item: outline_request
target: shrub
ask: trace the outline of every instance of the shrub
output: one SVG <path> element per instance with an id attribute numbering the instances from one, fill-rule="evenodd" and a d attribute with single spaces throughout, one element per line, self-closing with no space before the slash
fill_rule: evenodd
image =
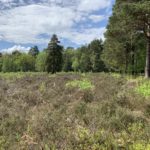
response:
<path id="1" fill-rule="evenodd" d="M 27 149 L 62 150 L 110 150 L 125 149 L 132 150 L 136 149 L 145 150 L 149 150 L 150 138 L 149 105 L 149 100 L 135 93 L 133 89 L 129 87 L 128 80 L 127 82 L 122 78 L 115 78 L 103 73 L 99 74 L 61 73 L 54 75 L 49 75 L 45 73 L 1 73 L 0 76 L 0 149 L 20 149 L 18 150 Z"/>
<path id="2" fill-rule="evenodd" d="M 94 84 L 93 86 L 92 83 L 87 79 L 83 79 L 81 80 L 77 80 L 71 81 L 66 84 L 67 87 L 76 87 L 82 90 L 93 89 L 94 88 Z"/>
<path id="3" fill-rule="evenodd" d="M 150 82 L 147 80 L 143 81 L 145 82 L 140 82 L 139 84 L 135 89 L 136 92 L 144 96 L 145 97 L 149 97 L 150 95 Z"/>

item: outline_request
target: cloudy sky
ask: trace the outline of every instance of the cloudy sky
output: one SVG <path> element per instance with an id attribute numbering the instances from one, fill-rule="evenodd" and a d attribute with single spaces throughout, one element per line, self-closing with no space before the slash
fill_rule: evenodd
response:
<path id="1" fill-rule="evenodd" d="M 11 52 L 15 49 L 21 49 L 22 51 L 26 51 L 32 46 L 37 45 L 41 49 L 47 46 L 48 41 L 49 43 L 50 38 L 53 33 L 57 34 L 61 42 L 65 47 L 70 46 L 77 47 L 84 44 L 88 43 L 92 40 L 96 38 L 104 38 L 103 33 L 105 32 L 108 19 L 111 14 L 112 6 L 115 0 L 0 0 L 0 51 L 7 51 Z"/>

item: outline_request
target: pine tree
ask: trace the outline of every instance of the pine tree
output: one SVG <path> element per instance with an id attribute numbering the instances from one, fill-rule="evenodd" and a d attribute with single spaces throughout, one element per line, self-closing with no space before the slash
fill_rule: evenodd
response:
<path id="1" fill-rule="evenodd" d="M 54 34 L 51 39 L 50 44 L 49 42 L 48 47 L 46 51 L 47 52 L 46 65 L 46 70 L 49 74 L 51 72 L 53 74 L 57 72 L 61 71 L 62 67 L 62 53 L 63 47 L 57 43 L 60 43 L 57 37 L 58 36 Z"/>
<path id="2" fill-rule="evenodd" d="M 150 77 L 150 29 L 149 31 L 150 25 L 150 6 L 150 1 L 148 0 L 116 0 L 116 3 L 113 9 L 113 13 L 112 17 L 110 17 L 108 26 L 107 27 L 107 31 L 105 35 L 106 39 L 105 44 L 105 48 L 104 55 L 105 63 L 113 68 L 126 72 L 128 72 L 129 69 L 132 74 L 136 73 L 137 68 L 136 67 L 137 61 L 140 61 L 142 56 L 143 55 L 139 56 L 139 49 L 140 45 L 137 44 L 142 40 L 142 39 L 138 37 L 142 37 L 143 39 L 147 39 L 148 46 L 147 51 L 147 59 L 145 75 L 146 77 Z M 143 54 L 142 50 L 140 54 Z M 145 44 L 145 42 L 142 43 Z"/>
<path id="3" fill-rule="evenodd" d="M 150 1 L 148 0 L 130 0 L 130 2 L 125 1 L 125 2 L 124 6 L 125 4 L 124 12 L 128 14 L 130 14 L 131 18 L 132 18 L 129 23 L 130 24 L 132 24 L 132 30 L 133 28 L 138 32 L 143 32 L 144 35 L 146 39 L 147 43 L 146 58 L 145 75 L 146 78 L 150 78 Z"/>

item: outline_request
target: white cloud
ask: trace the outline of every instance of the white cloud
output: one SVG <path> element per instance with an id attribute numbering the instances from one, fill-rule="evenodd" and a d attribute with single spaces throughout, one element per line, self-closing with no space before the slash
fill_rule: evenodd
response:
<path id="1" fill-rule="evenodd" d="M 11 52 L 18 50 L 16 51 L 23 52 L 27 53 L 30 49 L 30 47 L 24 47 L 20 45 L 14 45 L 14 46 L 7 49 L 2 49 L 0 52 L 5 53 L 13 53 Z"/>
<path id="2" fill-rule="evenodd" d="M 108 18 L 106 17 L 108 16 L 100 15 L 90 15 L 89 18 L 91 20 L 95 23 L 100 22 Z"/>
<path id="3" fill-rule="evenodd" d="M 79 10 L 88 12 L 89 11 L 94 11 L 106 8 L 110 6 L 111 2 L 110 0 L 79 0 L 81 1 L 79 6 Z"/>
<path id="4" fill-rule="evenodd" d="M 78 44 L 82 45 L 83 44 L 87 44 L 91 42 L 92 40 L 97 38 L 99 39 L 101 39 L 99 38 L 104 39 L 104 36 L 103 35 L 106 30 L 106 28 L 104 27 L 100 28 L 84 29 L 82 31 L 78 32 L 75 31 L 63 33 L 62 34 L 61 36 L 65 37 L 71 40 L 72 41 L 73 41 Z"/>
<path id="5" fill-rule="evenodd" d="M 93 10 L 102 9 L 108 7 L 110 4 L 111 0 L 92 0 L 94 1 L 88 0 L 0 0 L 1 5 L 0 8 L 9 8 L 17 6 L 33 4 L 45 4 L 50 6 L 51 5 L 57 5 L 61 6 L 60 5 L 64 7 L 73 6 L 79 10 L 85 11 L 89 11 Z"/>
<path id="6" fill-rule="evenodd" d="M 13 0 L 0 0 L 0 2 L 5 3 L 9 3 L 15 1 Z"/>
<path id="7" fill-rule="evenodd" d="M 5 40 L 13 42 L 22 43 L 33 43 L 44 42 L 44 39 L 39 39 L 37 38 L 39 34 L 46 33 L 51 34 L 55 32 L 60 32 L 64 30 L 70 29 L 74 24 L 76 16 L 76 14 L 69 8 L 63 8 L 56 6 L 51 7 L 36 5 L 28 5 L 30 6 L 25 6 L 19 7 L 9 10 L 3 14 L 0 18 L 0 23 L 1 21 L 0 28 L 0 35 L 5 35 Z M 62 16 L 66 16 L 63 19 Z"/>
<path id="8" fill-rule="evenodd" d="M 103 32 L 104 34 L 105 29 L 104 27 L 95 29 L 97 28 L 90 26 L 92 24 L 103 20 L 105 16 L 101 15 L 95 15 L 94 12 L 95 11 L 110 7 L 111 0 L 53 0 L 0 0 L 0 4 L 10 5 L 9 9 L 4 10 L 0 11 L 0 40 L 16 43 L 25 44 L 29 43 L 36 44 L 43 44 L 49 41 L 50 35 L 54 33 L 58 34 L 62 38 L 68 39 L 77 44 L 83 44 L 88 42 L 92 40 L 92 38 L 96 38 L 103 37 Z M 48 34 L 49 38 L 46 38 L 40 35 L 43 34 Z M 83 23 L 83 27 L 81 28 L 81 23 Z M 16 5 L 20 7 L 12 7 Z M 91 23 L 88 22 L 90 18 Z M 85 25 L 84 23 L 87 22 Z"/>

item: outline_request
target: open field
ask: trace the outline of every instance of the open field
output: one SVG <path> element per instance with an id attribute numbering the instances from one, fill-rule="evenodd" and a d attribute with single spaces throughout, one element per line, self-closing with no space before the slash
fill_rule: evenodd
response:
<path id="1" fill-rule="evenodd" d="M 0 73 L 0 150 L 62 150 L 150 150 L 150 81 L 146 80 L 141 77 L 134 79 L 127 77 L 122 77 L 116 74 L 112 74 L 98 73 L 99 74 L 62 73 L 54 75 L 49 75 L 45 73 L 10 73 L 6 74 Z"/>

